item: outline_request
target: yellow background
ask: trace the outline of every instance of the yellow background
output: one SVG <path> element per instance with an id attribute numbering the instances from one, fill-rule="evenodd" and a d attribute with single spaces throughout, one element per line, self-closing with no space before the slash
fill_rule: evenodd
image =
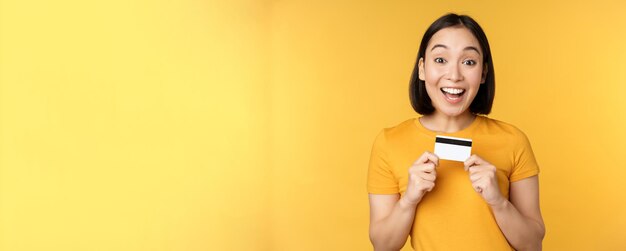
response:
<path id="1" fill-rule="evenodd" d="M 528 134 L 541 167 L 541 205 L 547 229 L 544 250 L 626 250 L 623 234 L 626 227 L 626 166 L 624 162 L 626 114 L 626 4 L 620 1 L 505 2 L 501 1 L 260 1 L 136 1 L 36 1 L 0 0 L 0 250 L 14 251 L 33 250 L 371 250 L 368 238 L 368 209 L 365 179 L 371 145 L 378 130 L 416 116 L 408 101 L 408 82 L 421 37 L 430 22 L 449 11 L 472 15 L 484 28 L 491 42 L 497 81 L 497 95 L 491 117 L 514 124 Z"/>

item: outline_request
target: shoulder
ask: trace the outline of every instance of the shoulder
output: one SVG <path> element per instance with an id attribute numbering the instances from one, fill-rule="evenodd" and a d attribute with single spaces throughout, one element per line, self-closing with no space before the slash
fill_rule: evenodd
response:
<path id="1" fill-rule="evenodd" d="M 378 133 L 375 140 L 375 145 L 386 148 L 390 146 L 401 144 L 401 141 L 406 140 L 410 135 L 416 129 L 415 122 L 415 118 L 411 118 L 403 121 L 394 125 L 382 128 Z"/>
<path id="2" fill-rule="evenodd" d="M 516 126 L 510 123 L 495 119 L 486 117 L 483 116 L 483 122 L 480 127 L 479 133 L 491 137 L 495 137 L 498 141 L 507 142 L 511 146 L 518 150 L 524 148 L 529 147 L 530 142 L 526 134 L 520 129 Z"/>
<path id="3" fill-rule="evenodd" d="M 480 132 L 489 134 L 494 135 L 500 135 L 505 137 L 507 136 L 515 138 L 522 138 L 526 137 L 525 133 L 515 125 L 499 120 L 491 118 L 485 116 L 481 116 L 483 120 L 480 130 Z"/>
<path id="4" fill-rule="evenodd" d="M 415 129 L 415 118 L 411 118 L 403 121 L 392 126 L 386 127 L 382 129 L 379 136 L 384 136 L 387 140 L 391 140 L 393 141 L 394 139 L 403 138 L 408 134 L 414 131 Z"/>

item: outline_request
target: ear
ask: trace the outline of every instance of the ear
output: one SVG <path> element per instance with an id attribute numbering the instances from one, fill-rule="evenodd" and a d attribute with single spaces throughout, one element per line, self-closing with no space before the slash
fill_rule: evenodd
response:
<path id="1" fill-rule="evenodd" d="M 487 63 L 485 63 L 483 67 L 484 67 L 483 70 L 481 81 L 481 84 L 484 84 L 485 83 L 488 71 L 489 68 Z"/>
<path id="2" fill-rule="evenodd" d="M 419 80 L 425 81 L 425 76 L 424 65 L 424 61 L 423 57 L 419 59 L 418 66 L 419 67 L 418 74 Z"/>

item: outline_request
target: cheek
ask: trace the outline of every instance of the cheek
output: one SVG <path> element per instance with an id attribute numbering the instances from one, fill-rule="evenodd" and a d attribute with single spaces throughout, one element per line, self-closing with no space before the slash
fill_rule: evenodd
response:
<path id="1" fill-rule="evenodd" d="M 480 71 L 474 71 L 466 75 L 466 80 L 470 87 L 470 93 L 468 93 L 471 98 L 473 102 L 473 98 L 477 95 L 479 89 L 480 89 L 482 77 L 482 72 Z"/>
<path id="2" fill-rule="evenodd" d="M 443 77 L 444 73 L 441 69 L 437 69 L 436 67 L 425 68 L 425 81 L 427 86 L 432 85 L 437 85 L 438 81 Z"/>
<path id="3" fill-rule="evenodd" d="M 471 79 L 472 83 L 476 81 L 480 82 L 480 81 L 482 78 L 482 74 L 483 70 L 482 67 L 477 67 L 473 69 L 469 69 L 466 73 L 466 77 L 469 79 Z"/>
<path id="4" fill-rule="evenodd" d="M 475 70 L 473 69 L 470 71 L 465 72 L 464 77 L 464 81 L 468 84 L 470 89 L 473 89 L 472 93 L 473 92 L 477 92 L 480 87 L 482 79 L 482 70 Z"/>

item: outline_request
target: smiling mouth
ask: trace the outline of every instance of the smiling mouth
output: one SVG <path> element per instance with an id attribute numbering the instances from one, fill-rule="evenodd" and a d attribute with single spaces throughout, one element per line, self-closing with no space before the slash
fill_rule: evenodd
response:
<path id="1" fill-rule="evenodd" d="M 465 91 L 465 89 L 455 88 L 444 87 L 440 89 L 448 101 L 450 101 L 454 103 L 454 101 L 460 101 L 461 97 L 464 95 Z"/>

